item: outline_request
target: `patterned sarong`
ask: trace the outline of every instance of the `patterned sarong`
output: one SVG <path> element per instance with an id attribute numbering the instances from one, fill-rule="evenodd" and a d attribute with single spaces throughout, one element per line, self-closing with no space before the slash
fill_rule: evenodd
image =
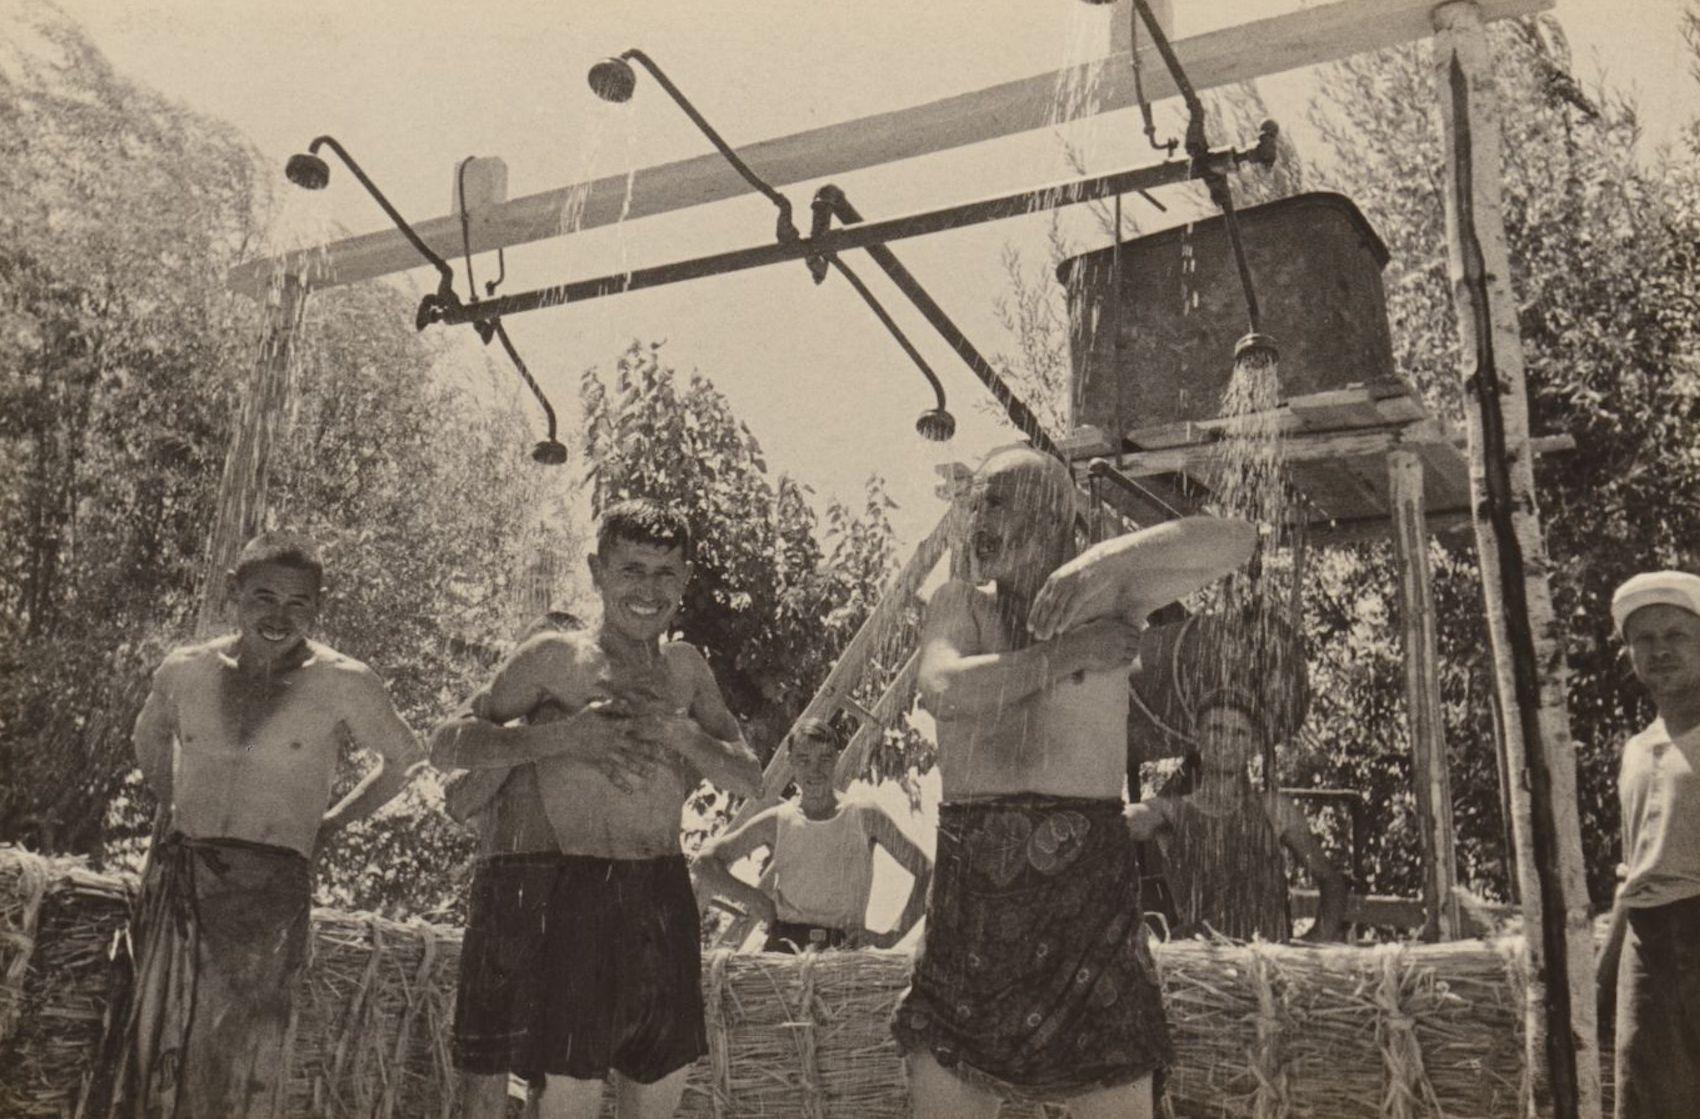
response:
<path id="1" fill-rule="evenodd" d="M 292 984 L 305 959 L 311 903 L 310 863 L 295 850 L 232 839 L 193 839 L 175 833 L 155 846 L 129 933 L 129 999 L 115 1003 L 103 1052 L 103 1074 L 80 1113 L 85 1116 L 131 1119 L 267 1119 L 284 1114 L 287 1088 L 287 1043 Z"/>
<path id="2" fill-rule="evenodd" d="M 1173 1052 L 1139 904 L 1139 877 L 1120 802 L 1023 795 L 941 806 L 937 850 L 925 935 L 910 988 L 895 1011 L 892 1029 L 903 1052 L 925 1050 L 963 1079 L 1007 1097 L 1057 1101 L 1092 1090 L 1130 1084 L 1169 1065 Z"/>

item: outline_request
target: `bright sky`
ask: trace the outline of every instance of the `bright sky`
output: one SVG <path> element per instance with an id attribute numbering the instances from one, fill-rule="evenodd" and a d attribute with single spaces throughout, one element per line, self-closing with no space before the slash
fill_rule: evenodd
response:
<path id="1" fill-rule="evenodd" d="M 294 0 L 286 5 L 224 0 L 60 0 L 122 72 L 197 110 L 231 122 L 281 164 L 318 133 L 337 135 L 404 213 L 419 220 L 449 212 L 452 167 L 467 154 L 504 157 L 513 197 L 707 151 L 709 147 L 645 75 L 631 104 L 611 107 L 592 97 L 583 77 L 594 60 L 635 45 L 650 53 L 734 145 L 939 98 L 1103 55 L 1108 41 L 1108 11 L 1071 0 L 859 0 L 853 4 L 607 0 L 569 5 L 539 0 L 499 0 L 473 5 L 430 0 Z M 854 504 L 869 472 L 883 472 L 902 506 L 896 519 L 906 543 L 927 531 L 942 509 L 932 496 L 934 463 L 967 460 L 1009 437 L 984 415 L 980 385 L 867 262 L 862 268 L 943 377 L 960 430 L 953 444 L 925 444 L 912 430 L 931 390 L 838 277 L 816 289 L 800 265 L 781 266 L 510 318 L 509 331 L 560 411 L 573 410 L 580 370 L 610 360 L 630 339 L 666 339 L 672 362 L 710 374 L 759 437 L 772 465 Z M 772 209 L 754 196 L 509 252 L 506 292 L 770 239 Z M 1698 104 L 1676 29 L 1682 0 L 1561 0 L 1557 10 L 1580 60 L 1639 84 L 1652 137 L 1661 137 Z M 1057 134 L 1033 134 L 838 178 L 867 216 L 891 215 L 1069 178 Z M 898 253 L 987 354 L 1013 349 L 992 311 L 1006 284 L 998 255 L 1010 243 L 1042 262 L 1044 218 L 1025 218 L 901 243 Z M 321 237 L 383 228 L 384 217 L 339 166 L 326 193 L 290 195 L 290 224 Z M 1148 160 L 1134 115 L 1124 111 L 1071 131 L 1097 172 Z M 1175 0 L 1178 37 L 1295 8 L 1294 0 Z M 1301 137 L 1307 75 L 1300 73 L 1265 85 L 1274 116 Z M 786 189 L 803 216 L 815 183 Z M 495 274 L 492 259 L 476 262 L 482 279 Z"/>

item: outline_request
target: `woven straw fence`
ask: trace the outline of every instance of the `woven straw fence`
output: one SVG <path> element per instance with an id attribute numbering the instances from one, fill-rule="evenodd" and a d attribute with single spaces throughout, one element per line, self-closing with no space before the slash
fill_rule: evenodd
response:
<path id="1" fill-rule="evenodd" d="M 1523 964 L 1518 940 L 1368 948 L 1173 943 L 1157 949 L 1178 1055 L 1167 1108 L 1176 1116 L 1515 1117 L 1524 1081 L 1521 1032 Z M 901 1064 L 886 1023 L 907 981 L 910 959 L 895 953 L 828 953 L 797 957 L 714 952 L 704 962 L 711 1053 L 694 1068 L 681 1114 L 693 1117 L 757 1116 L 864 1119 L 908 1114 Z M 459 945 L 457 930 L 319 910 L 310 962 L 296 997 L 291 1115 L 423 1118 L 456 1114 L 455 1083 L 448 1046 Z M 85 1079 L 105 1008 L 111 943 L 123 926 L 130 883 L 61 861 L 0 847 L 0 1117 L 68 1116 Z"/>

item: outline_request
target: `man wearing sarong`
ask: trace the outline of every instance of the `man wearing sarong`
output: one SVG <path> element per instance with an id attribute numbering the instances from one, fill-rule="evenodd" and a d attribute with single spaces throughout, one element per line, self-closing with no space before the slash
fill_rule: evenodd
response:
<path id="1" fill-rule="evenodd" d="M 974 479 L 967 534 L 975 581 L 945 583 L 929 602 L 921 643 L 921 700 L 936 719 L 943 799 L 927 927 L 909 990 L 894 1013 L 893 1030 L 906 1057 L 913 1110 L 920 1119 L 995 1115 L 1003 1098 L 1066 1102 L 1074 1118 L 1151 1116 L 1154 1075 L 1171 1061 L 1171 1044 L 1139 905 L 1139 880 L 1123 795 L 1128 672 L 1137 655 L 1139 632 L 1150 612 L 1228 573 L 1248 559 L 1255 532 L 1246 523 L 1193 517 L 1111 540 L 1073 556 L 1073 484 L 1064 466 L 1036 452 L 1022 449 L 993 454 Z"/>
<path id="2" fill-rule="evenodd" d="M 165 833 L 152 849 L 130 938 L 134 969 L 130 1003 L 109 1033 L 102 1078 L 83 1113 L 170 1119 L 242 1119 L 284 1114 L 291 988 L 307 949 L 314 854 L 333 832 L 377 809 L 401 790 L 422 753 L 375 673 L 359 662 L 307 638 L 320 609 L 322 566 L 311 544 L 297 537 L 267 533 L 246 544 L 229 579 L 239 633 L 173 651 L 158 669 L 133 735 L 139 767 L 164 808 Z M 328 807 L 343 743 L 371 751 L 377 762 L 338 804 Z"/>
<path id="3" fill-rule="evenodd" d="M 1619 791 L 1624 854 L 1610 932 L 1599 970 L 1602 989 L 1602 1022 L 1615 1017 L 1616 1116 L 1620 1119 L 1648 1119 L 1700 1115 L 1700 576 L 1675 570 L 1637 574 L 1617 589 L 1610 606 L 1615 627 L 1626 644 L 1634 674 L 1651 695 L 1659 717 L 1624 745 L 1620 763 Z"/>

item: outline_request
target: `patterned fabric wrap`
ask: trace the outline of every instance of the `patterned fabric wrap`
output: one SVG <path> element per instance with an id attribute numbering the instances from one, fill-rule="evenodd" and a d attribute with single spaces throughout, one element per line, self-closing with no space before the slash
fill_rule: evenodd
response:
<path id="1" fill-rule="evenodd" d="M 133 985 L 127 1001 L 115 1004 L 103 1048 L 109 1080 L 94 1084 L 81 1114 L 159 1119 L 267 1119 L 284 1114 L 287 1090 L 287 1039 L 293 982 L 306 957 L 311 905 L 311 869 L 308 860 L 295 850 L 232 839 L 195 839 L 174 833 L 155 846 L 129 933 Z"/>
<path id="2" fill-rule="evenodd" d="M 1053 1100 L 1134 1082 L 1169 1065 L 1173 1054 L 1146 928 L 1140 918 L 1138 870 L 1119 801 L 1020 795 L 942 806 L 926 933 L 910 987 L 894 1013 L 893 1031 L 904 1053 L 925 1050 L 959 1077 L 1011 1099 Z"/>

